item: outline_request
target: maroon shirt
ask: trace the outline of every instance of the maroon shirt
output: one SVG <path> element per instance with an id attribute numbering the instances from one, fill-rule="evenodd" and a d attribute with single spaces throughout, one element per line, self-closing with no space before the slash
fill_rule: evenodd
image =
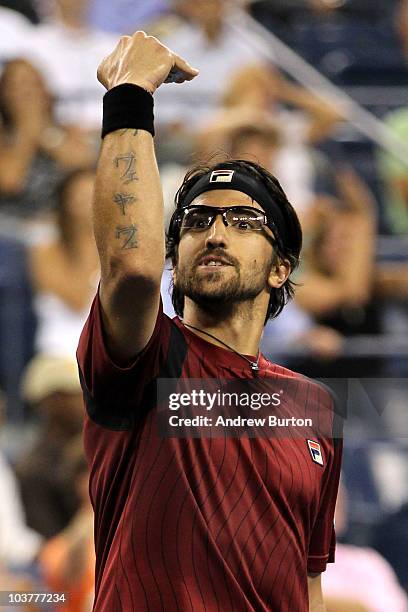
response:
<path id="1" fill-rule="evenodd" d="M 170 320 L 160 309 L 153 335 L 147 346 L 130 367 L 120 368 L 109 357 L 104 343 L 99 302 L 97 297 L 80 339 L 78 359 L 87 412 L 85 423 L 85 448 L 90 467 L 90 495 L 95 512 L 96 594 L 94 610 L 98 612 L 189 611 L 243 612 L 247 611 L 308 612 L 307 572 L 322 572 L 334 558 L 333 518 L 341 463 L 341 439 L 314 436 L 313 440 L 319 444 L 324 465 L 315 462 L 305 439 L 250 437 L 189 438 L 159 437 L 157 431 L 156 378 L 250 378 L 253 374 L 241 356 L 207 342 L 185 328 L 177 318 Z M 282 386 L 287 380 L 298 385 L 291 412 L 307 415 L 310 398 L 319 396 L 320 419 L 334 421 L 333 400 L 325 389 L 289 370 L 271 363 L 261 356 L 259 377 L 275 378 Z"/>

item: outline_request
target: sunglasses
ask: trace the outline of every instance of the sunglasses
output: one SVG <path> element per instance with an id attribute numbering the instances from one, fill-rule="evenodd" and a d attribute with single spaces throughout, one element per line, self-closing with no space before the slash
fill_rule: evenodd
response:
<path id="1" fill-rule="evenodd" d="M 181 232 L 189 231 L 198 232 L 209 230 L 218 215 L 220 215 L 225 226 L 232 228 L 241 234 L 257 231 L 261 231 L 268 222 L 267 216 L 259 209 L 247 206 L 239 206 L 217 207 L 201 205 L 184 207 L 175 220 L 178 227 Z"/>

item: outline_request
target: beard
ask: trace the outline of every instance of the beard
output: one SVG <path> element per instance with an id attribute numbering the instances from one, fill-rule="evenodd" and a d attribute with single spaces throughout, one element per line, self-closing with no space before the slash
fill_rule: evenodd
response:
<path id="1" fill-rule="evenodd" d="M 173 287 L 180 296 L 186 296 L 199 306 L 205 310 L 211 310 L 215 307 L 232 308 L 247 302 L 251 302 L 267 287 L 272 262 L 261 264 L 255 262 L 249 270 L 243 271 L 239 264 L 236 262 L 226 270 L 218 270 L 215 266 L 214 270 L 206 271 L 205 276 L 200 274 L 197 269 L 199 265 L 176 267 L 176 280 Z"/>

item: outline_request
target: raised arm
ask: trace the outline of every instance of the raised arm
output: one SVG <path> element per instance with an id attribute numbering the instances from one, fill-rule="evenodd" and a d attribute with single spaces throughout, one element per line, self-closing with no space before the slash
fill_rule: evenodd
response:
<path id="1" fill-rule="evenodd" d="M 104 137 L 98 164 L 94 204 L 94 228 L 101 266 L 100 295 L 104 327 L 109 350 L 113 358 L 122 363 L 128 362 L 144 348 L 152 335 L 159 306 L 161 277 L 164 265 L 165 249 L 162 192 L 155 155 L 152 135 L 143 129 L 131 129 L 114 130 Z M 132 37 L 123 36 L 112 54 L 103 61 L 98 70 L 98 78 L 108 90 L 123 84 L 137 85 L 152 94 L 168 77 L 170 70 L 179 83 L 193 78 L 198 73 L 181 58 L 173 53 L 156 39 L 137 31 Z"/>

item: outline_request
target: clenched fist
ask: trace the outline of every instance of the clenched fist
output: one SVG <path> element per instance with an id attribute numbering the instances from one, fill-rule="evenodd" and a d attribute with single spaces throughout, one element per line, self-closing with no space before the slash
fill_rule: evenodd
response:
<path id="1" fill-rule="evenodd" d="M 138 85 L 152 94 L 163 82 L 173 82 L 182 83 L 193 79 L 198 74 L 198 70 L 194 69 L 182 58 L 173 52 L 154 37 L 147 36 L 145 32 L 139 31 L 130 36 L 122 36 L 113 52 L 103 60 L 98 69 L 97 78 L 107 90 L 125 83 Z"/>

